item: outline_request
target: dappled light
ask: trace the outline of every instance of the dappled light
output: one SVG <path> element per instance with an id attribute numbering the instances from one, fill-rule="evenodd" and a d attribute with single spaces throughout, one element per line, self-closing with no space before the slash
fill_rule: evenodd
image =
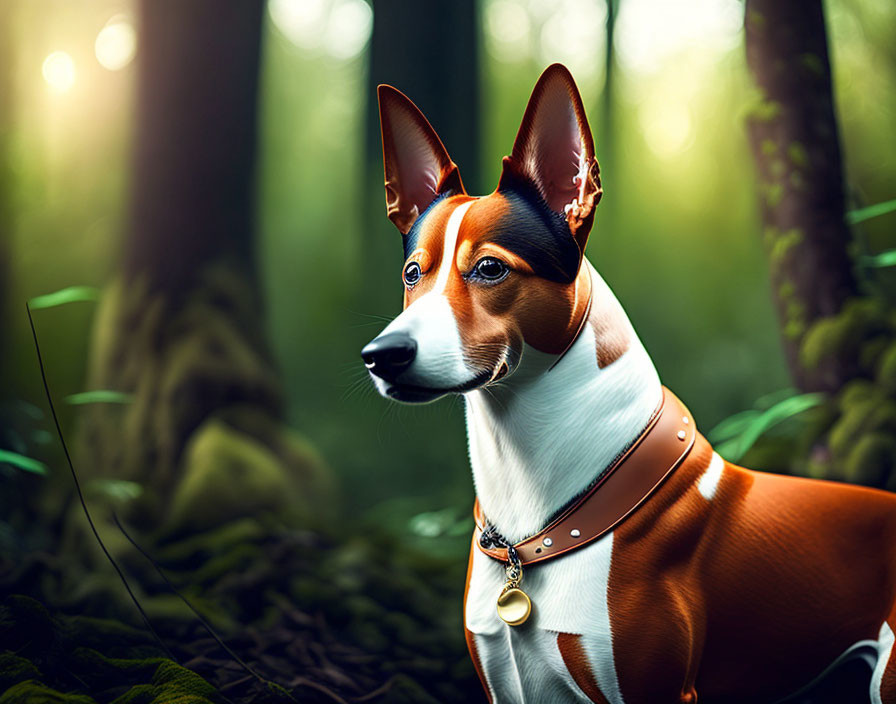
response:
<path id="1" fill-rule="evenodd" d="M 50 90 L 56 93 L 63 94 L 68 92 L 73 87 L 76 77 L 75 65 L 70 55 L 63 51 L 54 51 L 45 58 L 42 67 L 42 75 Z"/>

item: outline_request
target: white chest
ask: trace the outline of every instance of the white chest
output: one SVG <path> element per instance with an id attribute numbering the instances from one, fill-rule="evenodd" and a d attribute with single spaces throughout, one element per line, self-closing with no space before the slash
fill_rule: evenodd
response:
<path id="1" fill-rule="evenodd" d="M 501 621 L 496 612 L 496 600 L 504 583 L 504 567 L 475 548 L 466 605 L 465 627 L 474 634 L 478 656 L 495 704 L 510 704 L 591 701 L 577 685 L 565 663 L 558 644 L 558 633 L 578 635 L 595 680 L 610 704 L 623 704 L 614 664 L 607 596 L 613 543 L 612 533 L 591 545 L 575 551 L 562 558 L 524 569 L 523 588 L 533 601 L 533 613 L 523 626 L 511 627 Z"/>

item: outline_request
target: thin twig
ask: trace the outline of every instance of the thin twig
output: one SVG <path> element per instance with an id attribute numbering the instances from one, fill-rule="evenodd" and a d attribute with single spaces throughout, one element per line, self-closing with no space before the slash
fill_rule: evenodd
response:
<path id="1" fill-rule="evenodd" d="M 30 306 L 26 301 L 25 306 L 35 346 L 40 373 L 47 400 L 56 429 L 58 437 L 71 473 L 81 506 L 93 533 L 104 554 L 117 573 L 127 592 L 140 614 L 146 626 L 172 661 L 179 662 L 160 637 L 152 625 L 146 613 L 133 592 L 127 580 L 119 566 L 106 547 L 93 521 L 85 500 L 77 474 L 67 446 L 55 408 L 47 379 Z"/>

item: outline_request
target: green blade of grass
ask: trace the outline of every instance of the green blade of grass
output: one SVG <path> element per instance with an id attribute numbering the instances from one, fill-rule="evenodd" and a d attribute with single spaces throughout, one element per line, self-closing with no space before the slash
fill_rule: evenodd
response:
<path id="1" fill-rule="evenodd" d="M 847 212 L 845 218 L 848 225 L 856 224 L 891 212 L 896 211 L 896 199 L 891 200 Z"/>
<path id="2" fill-rule="evenodd" d="M 879 253 L 875 255 L 866 255 L 861 257 L 862 264 L 869 267 L 882 268 L 896 266 L 896 249 L 891 249 Z"/>
<path id="3" fill-rule="evenodd" d="M 66 403 L 73 405 L 83 405 L 95 403 L 103 403 L 126 404 L 132 403 L 134 398 L 133 394 L 111 390 L 92 390 L 69 395 L 65 399 Z"/>
<path id="4" fill-rule="evenodd" d="M 822 404 L 827 398 L 825 393 L 808 393 L 791 397 L 779 402 L 761 414 L 741 435 L 735 451 L 725 458 L 733 462 L 739 461 L 760 437 L 772 427 L 811 408 Z"/>
<path id="5" fill-rule="evenodd" d="M 98 300 L 100 293 L 98 288 L 86 286 L 72 286 L 52 293 L 39 296 L 30 299 L 29 304 L 33 310 L 53 307 L 73 302 L 94 301 Z"/>
<path id="6" fill-rule="evenodd" d="M 29 457 L 11 451 L 0 449 L 0 463 L 6 463 L 28 472 L 43 475 L 47 474 L 47 468 L 44 463 Z"/>
<path id="7" fill-rule="evenodd" d="M 760 411 L 751 409 L 734 414 L 722 420 L 707 433 L 707 438 L 713 443 L 720 443 L 736 437 L 743 433 L 746 429 L 751 424 L 761 415 Z"/>

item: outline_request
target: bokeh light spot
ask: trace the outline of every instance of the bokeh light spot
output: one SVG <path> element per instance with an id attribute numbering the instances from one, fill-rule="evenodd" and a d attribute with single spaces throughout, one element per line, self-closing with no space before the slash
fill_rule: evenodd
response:
<path id="1" fill-rule="evenodd" d="M 111 71 L 120 70 L 129 64 L 135 55 L 137 39 L 136 32 L 132 24 L 122 16 L 116 16 L 111 19 L 98 34 L 95 43 L 95 55 L 99 63 L 105 68 Z"/>
<path id="2" fill-rule="evenodd" d="M 42 73 L 45 81 L 52 91 L 61 94 L 68 92 L 72 87 L 75 81 L 76 74 L 74 61 L 69 54 L 63 51 L 55 51 L 48 55 L 45 59 L 42 66 Z"/>
<path id="3" fill-rule="evenodd" d="M 496 59 L 505 62 L 516 62 L 528 59 L 530 55 L 530 42 L 531 24 L 529 15 L 525 8 L 518 3 L 511 0 L 495 0 L 486 6 L 484 19 L 487 51 Z"/>
<path id="4" fill-rule="evenodd" d="M 363 51 L 371 35 L 373 23 L 373 13 L 369 4 L 363 0 L 270 0 L 268 6 L 271 19 L 275 27 L 294 45 L 305 50 L 322 49 L 335 58 L 346 60 L 356 57 Z"/>

